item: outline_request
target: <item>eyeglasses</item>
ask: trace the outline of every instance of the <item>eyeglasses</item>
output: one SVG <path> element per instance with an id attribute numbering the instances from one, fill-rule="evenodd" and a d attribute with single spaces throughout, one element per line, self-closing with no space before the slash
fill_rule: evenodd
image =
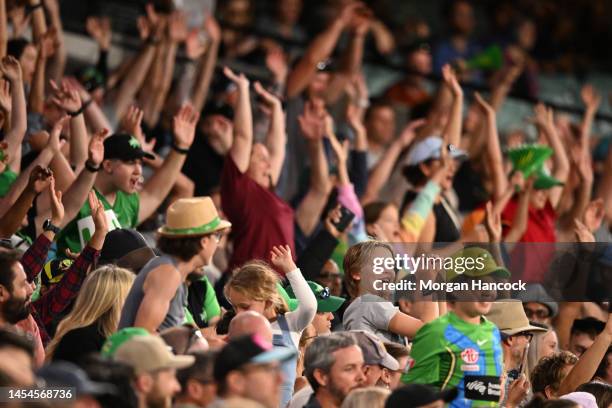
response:
<path id="1" fill-rule="evenodd" d="M 532 342 L 531 341 L 533 338 L 533 333 L 526 332 L 522 332 L 515 335 L 516 336 L 522 336 L 526 338 L 528 342 Z"/>
<path id="2" fill-rule="evenodd" d="M 532 320 L 534 316 L 540 319 L 544 319 L 550 317 L 550 315 L 548 311 L 544 309 L 539 309 L 535 310 L 527 308 L 524 308 L 525 313 L 528 319 Z"/>

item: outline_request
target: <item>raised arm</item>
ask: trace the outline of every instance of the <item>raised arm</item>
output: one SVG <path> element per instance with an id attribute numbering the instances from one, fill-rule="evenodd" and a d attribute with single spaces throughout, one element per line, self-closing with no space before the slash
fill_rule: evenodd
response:
<path id="1" fill-rule="evenodd" d="M 199 113 L 195 112 L 190 104 L 185 104 L 173 118 L 173 123 L 174 141 L 172 150 L 165 160 L 163 164 L 147 182 L 140 194 L 140 205 L 138 217 L 139 223 L 148 218 L 159 206 L 169 193 L 177 178 L 185 161 L 186 154 L 193 142 L 195 135 L 195 130 L 199 117 Z"/>
<path id="2" fill-rule="evenodd" d="M 291 71 L 288 76 L 286 90 L 287 98 L 292 98 L 298 95 L 308 86 L 316 72 L 316 67 L 318 63 L 328 58 L 332 53 L 342 32 L 345 28 L 353 16 L 354 10 L 359 7 L 359 3 L 350 3 L 345 5 L 340 14 L 330 25 L 327 29 L 320 34 L 312 41 L 304 54 L 297 64 Z"/>
<path id="3" fill-rule="evenodd" d="M 584 150 L 589 148 L 589 140 L 594 119 L 601 102 L 601 97 L 591 85 L 585 85 L 581 90 L 581 96 L 582 100 L 585 105 L 585 110 L 580 129 L 580 134 L 581 148 Z"/>
<path id="4" fill-rule="evenodd" d="M 111 129 L 112 127 L 108 119 L 98 104 L 93 100 L 91 96 L 75 78 L 68 78 L 68 82 L 72 88 L 76 89 L 82 102 L 84 116 L 85 116 L 86 123 L 93 132 L 98 132 L 104 129 Z"/>
<path id="5" fill-rule="evenodd" d="M 372 171 L 369 177 L 366 191 L 361 200 L 362 205 L 366 205 L 371 202 L 377 200 L 380 191 L 385 184 L 389 179 L 398 159 L 401 154 L 412 142 L 416 135 L 416 130 L 426 122 L 422 119 L 418 119 L 409 123 L 404 129 L 401 134 L 391 145 L 385 152 L 383 156 Z"/>
<path id="6" fill-rule="evenodd" d="M 207 97 L 217 60 L 219 47 L 221 39 L 221 30 L 217 22 L 213 16 L 207 16 L 204 25 L 205 32 L 208 34 L 209 42 L 208 50 L 205 53 L 201 62 L 201 68 L 191 98 L 194 108 L 197 112 L 201 112 Z"/>
<path id="7" fill-rule="evenodd" d="M 0 58 L 6 57 L 7 48 L 8 36 L 7 23 L 8 25 L 7 17 L 6 0 L 0 0 Z"/>
<path id="8" fill-rule="evenodd" d="M 56 32 L 56 49 L 54 54 L 50 61 L 48 69 L 48 78 L 55 80 L 57 82 L 61 81 L 64 74 L 67 56 L 64 38 L 63 26 L 60 14 L 60 9 L 58 0 L 44 0 L 44 4 L 50 19 L 50 27 Z"/>
<path id="9" fill-rule="evenodd" d="M 26 104 L 22 76 L 22 71 L 19 62 L 14 58 L 9 56 L 3 58 L 0 64 L 0 70 L 10 84 L 11 90 L 11 114 L 10 121 L 11 127 L 9 132 L 5 134 L 5 140 L 8 144 L 9 163 L 13 170 L 19 171 L 21 157 L 15 153 L 20 151 L 22 141 L 26 131 L 27 125 L 27 119 Z"/>
<path id="10" fill-rule="evenodd" d="M 42 2 L 39 0 L 28 0 L 28 4 L 32 9 L 32 26 L 33 36 L 34 42 L 39 42 L 44 34 L 47 32 L 47 24 L 46 24 L 44 8 Z"/>
<path id="11" fill-rule="evenodd" d="M 446 142 L 455 146 L 459 146 L 461 137 L 463 113 L 463 92 L 459 83 L 456 74 L 448 64 L 443 67 L 442 72 L 445 85 L 450 91 L 452 96 L 452 100 L 450 116 L 443 132 L 443 135 Z"/>
<path id="12" fill-rule="evenodd" d="M 595 374 L 599 365 L 605 356 L 607 351 L 612 343 L 612 313 L 609 313 L 607 323 L 603 331 L 598 335 L 593 343 L 583 354 L 576 364 L 562 381 L 559 387 L 558 395 L 562 395 L 574 392 L 579 385 L 589 382 Z"/>
<path id="13" fill-rule="evenodd" d="M 65 216 L 63 221 L 60 227 L 63 227 L 73 220 L 87 199 L 89 193 L 93 186 L 97 174 L 87 169 L 82 171 L 74 182 L 64 194 L 64 198 Z M 93 135 L 89 143 L 88 152 L 88 161 L 92 168 L 99 168 L 104 158 L 104 139 L 108 133 L 107 129 Z M 37 216 L 37 229 L 41 226 L 44 219 L 48 218 L 48 214 L 42 213 Z"/>
<path id="14" fill-rule="evenodd" d="M 234 139 L 230 150 L 230 154 L 237 167 L 241 173 L 245 173 L 249 165 L 253 140 L 253 124 L 249 90 L 249 81 L 244 74 L 237 75 L 228 67 L 224 67 L 224 74 L 237 85 L 239 94 L 234 117 Z"/>
<path id="15" fill-rule="evenodd" d="M 395 48 L 395 41 L 393 35 L 383 22 L 381 20 L 375 19 L 371 25 L 371 31 L 375 41 L 378 52 L 383 55 L 387 55 L 391 53 Z"/>
<path id="16" fill-rule="evenodd" d="M 493 193 L 494 201 L 499 200 L 507 189 L 508 180 L 503 167 L 503 158 L 498 135 L 496 120 L 496 114 L 495 109 L 484 100 L 479 93 L 475 93 L 475 98 L 478 105 L 482 111 L 484 116 L 484 122 L 487 144 L 487 158 L 490 164 L 491 174 L 490 176 L 493 182 L 494 189 Z"/>
<path id="17" fill-rule="evenodd" d="M 43 191 L 48 185 L 52 176 L 52 172 L 48 168 L 44 168 L 40 166 L 35 166 L 31 172 L 25 173 L 30 176 L 26 187 L 17 199 L 0 218 L 0 238 L 8 238 L 19 230 L 25 217 L 37 195 Z"/>
<path id="18" fill-rule="evenodd" d="M 53 28 L 40 37 L 37 43 L 38 52 L 34 74 L 32 80 L 30 92 L 28 99 L 28 105 L 31 111 L 42 114 L 44 109 L 45 96 L 46 66 L 47 59 L 54 55 L 55 49 L 55 45 L 57 34 Z"/>
<path id="19" fill-rule="evenodd" d="M 72 89 L 66 80 L 61 85 L 61 89 L 53 80 L 50 82 L 53 93 L 53 101 L 55 105 L 66 112 L 70 117 L 70 165 L 77 174 L 81 171 L 85 164 L 87 157 L 88 141 L 89 143 L 85 119 L 82 110 L 82 101 L 76 89 Z"/>
<path id="20" fill-rule="evenodd" d="M 566 151 L 556 129 L 554 122 L 554 115 L 552 109 L 546 108 L 543 104 L 539 104 L 534 108 L 536 124 L 544 134 L 554 152 L 553 157 L 554 168 L 553 169 L 553 176 L 564 184 L 569 176 L 570 166 Z M 563 186 L 556 186 L 550 189 L 549 199 L 553 208 L 557 208 L 563 191 Z"/>
<path id="21" fill-rule="evenodd" d="M 285 117 L 280 99 L 275 95 L 264 89 L 260 83 L 256 82 L 254 86 L 255 91 L 263 100 L 271 111 L 271 118 L 268 132 L 266 140 L 266 145 L 270 154 L 270 160 L 271 168 L 270 172 L 272 180 L 272 185 L 276 185 L 280 175 L 285 158 L 287 137 L 285 126 Z"/>
<path id="22" fill-rule="evenodd" d="M 312 101 L 308 101 L 304 108 L 304 112 L 298 118 L 302 136 L 307 139 L 307 149 L 311 164 L 310 171 L 310 183 L 308 191 L 296 209 L 295 217 L 298 225 L 302 231 L 306 236 L 310 236 L 313 232 L 319 220 L 332 187 L 329 177 L 328 163 L 325 154 L 323 142 L 324 130 L 324 124 L 322 106 L 317 107 L 316 103 Z"/>

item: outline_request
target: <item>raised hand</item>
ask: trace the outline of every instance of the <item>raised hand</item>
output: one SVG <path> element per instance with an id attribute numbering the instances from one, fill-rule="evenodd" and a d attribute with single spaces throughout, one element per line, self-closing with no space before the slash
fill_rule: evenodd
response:
<path id="1" fill-rule="evenodd" d="M 12 104 L 10 84 L 7 80 L 2 80 L 0 83 L 0 109 L 6 114 L 10 113 L 12 109 Z"/>
<path id="2" fill-rule="evenodd" d="M 180 148 L 184 149 L 188 149 L 194 141 L 196 125 L 199 118 L 199 113 L 194 110 L 192 104 L 184 104 L 173 118 L 173 128 L 175 144 Z"/>
<path id="3" fill-rule="evenodd" d="M 292 258 L 291 250 L 289 245 L 283 245 L 279 246 L 274 246 L 271 251 L 270 254 L 271 263 L 276 267 L 281 270 L 285 273 L 288 273 L 298 268 L 297 267 Z"/>
<path id="4" fill-rule="evenodd" d="M 597 111 L 598 108 L 601 102 L 601 95 L 596 91 L 592 85 L 588 84 L 583 86 L 581 90 L 581 98 L 587 109 L 593 111 Z"/>
<path id="5" fill-rule="evenodd" d="M 333 151 L 337 159 L 339 164 L 345 165 L 348 160 L 349 150 L 349 141 L 345 140 L 341 143 L 337 138 L 334 133 L 333 128 L 333 120 L 330 114 L 325 117 L 325 136 L 329 141 Z"/>
<path id="6" fill-rule="evenodd" d="M 51 57 L 55 54 L 58 44 L 58 34 L 56 28 L 50 28 L 47 32 L 43 34 L 38 43 L 39 52 L 41 58 L 46 59 Z"/>
<path id="7" fill-rule="evenodd" d="M 575 226 L 574 231 L 579 242 L 585 243 L 596 242 L 595 238 L 593 234 L 579 219 L 574 219 Z"/>
<path id="8" fill-rule="evenodd" d="M 325 131 L 325 114 L 323 116 L 313 101 L 309 101 L 305 104 L 303 113 L 298 117 L 298 121 L 302 135 L 307 139 L 312 140 L 318 140 L 323 138 Z"/>
<path id="9" fill-rule="evenodd" d="M 449 64 L 445 64 L 442 68 L 442 74 L 444 82 L 455 96 L 464 94 L 463 93 L 462 89 L 458 81 L 456 74 Z"/>
<path id="10" fill-rule="evenodd" d="M 5 56 L 0 63 L 0 71 L 9 81 L 13 83 L 17 82 L 21 82 L 22 76 L 22 71 L 21 66 L 18 60 L 11 56 Z"/>
<path id="11" fill-rule="evenodd" d="M 254 83 L 254 89 L 257 94 L 262 98 L 266 105 L 273 106 L 281 106 L 281 102 L 279 98 L 275 95 L 264 88 L 259 81 Z"/>
<path id="12" fill-rule="evenodd" d="M 63 145 L 63 141 L 60 140 L 60 136 L 63 129 L 65 125 L 69 122 L 70 118 L 68 115 L 65 115 L 59 119 L 54 125 L 49 135 L 46 147 L 50 149 L 54 152 L 58 153 Z"/>
<path id="13" fill-rule="evenodd" d="M 416 136 L 416 130 L 426 124 L 426 120 L 422 118 L 418 119 L 409 122 L 403 130 L 398 139 L 398 144 L 399 142 L 403 150 L 410 145 Z"/>
<path id="14" fill-rule="evenodd" d="M 122 120 L 121 125 L 121 129 L 126 132 L 134 136 L 138 139 L 141 144 L 144 142 L 144 136 L 141 125 L 144 114 L 144 111 L 135 105 L 131 105 L 128 109 Z"/>
<path id="15" fill-rule="evenodd" d="M 479 92 L 475 92 L 474 96 L 478 107 L 482 110 L 483 113 L 490 115 L 495 113 L 495 111 L 491 105 L 486 101 L 483 99 Z"/>
<path id="16" fill-rule="evenodd" d="M 280 47 L 276 47 L 268 52 L 265 60 L 266 66 L 272 73 L 277 82 L 284 82 L 285 78 L 287 77 L 288 71 L 287 57 Z"/>
<path id="17" fill-rule="evenodd" d="M 212 15 L 208 15 L 204 21 L 204 30 L 208 35 L 211 41 L 218 43 L 221 39 L 221 29 L 216 19 Z"/>
<path id="18" fill-rule="evenodd" d="M 103 50 L 108 50 L 110 47 L 112 34 L 110 20 L 108 17 L 88 17 L 86 21 L 86 29 L 89 35 L 98 43 L 99 47 Z"/>
<path id="19" fill-rule="evenodd" d="M 183 42 L 187 38 L 188 32 L 185 14 L 179 11 L 174 11 L 170 16 L 168 20 L 168 35 L 170 40 L 176 42 Z"/>
<path id="20" fill-rule="evenodd" d="M 48 168 L 44 168 L 38 165 L 39 166 L 34 167 L 29 176 L 27 188 L 28 190 L 37 194 L 41 192 L 50 185 L 53 176 L 53 172 Z"/>
<path id="21" fill-rule="evenodd" d="M 229 67 L 225 66 L 223 70 L 224 75 L 242 89 L 248 89 L 250 83 L 247 77 L 242 73 L 238 75 L 232 71 Z"/>
<path id="22" fill-rule="evenodd" d="M 514 191 L 522 191 L 525 187 L 525 179 L 523 173 L 520 171 L 515 171 L 510 178 L 510 184 L 514 189 Z"/>
<path id="23" fill-rule="evenodd" d="M 89 192 L 88 200 L 95 228 L 95 233 L 101 233 L 106 234 L 109 228 L 108 226 L 108 222 L 103 204 L 102 204 L 93 190 Z"/>
<path id="24" fill-rule="evenodd" d="M 63 81 L 60 87 L 54 80 L 50 80 L 50 85 L 53 92 L 52 100 L 55 105 L 61 109 L 67 112 L 76 112 L 80 110 L 82 106 L 81 98 L 78 91 L 70 86 L 68 81 Z"/>
<path id="25" fill-rule="evenodd" d="M 51 206 L 51 221 L 53 225 L 60 225 L 64 218 L 65 213 L 64 208 L 62 201 L 62 192 L 55 189 L 55 180 L 53 176 L 50 177 L 50 182 L 48 186 L 48 190 Z"/>
<path id="26" fill-rule="evenodd" d="M 486 227 L 490 242 L 497 243 L 501 242 L 502 234 L 502 230 L 501 215 L 499 211 L 494 210 L 494 207 L 491 201 L 486 202 L 485 223 L 485 227 Z"/>
<path id="27" fill-rule="evenodd" d="M 206 44 L 202 42 L 200 38 L 199 30 L 195 29 L 190 31 L 185 40 L 185 50 L 187 58 L 191 60 L 195 60 L 201 57 L 204 53 L 206 49 Z"/>
<path id="28" fill-rule="evenodd" d="M 534 115 L 532 118 L 528 119 L 537 126 L 544 128 L 546 128 L 552 123 L 550 123 L 552 115 L 552 110 L 548 108 L 542 103 L 538 103 L 534 108 Z"/>
<path id="29" fill-rule="evenodd" d="M 587 206 L 584 212 L 582 221 L 589 231 L 593 232 L 599 229 L 603 220 L 605 214 L 604 207 L 604 202 L 602 198 L 598 198 L 598 199 L 591 201 Z"/>
<path id="30" fill-rule="evenodd" d="M 98 167 L 102 162 L 104 158 L 104 140 L 109 133 L 108 129 L 101 129 L 93 135 L 89 142 L 88 151 L 88 159 L 93 166 Z"/>

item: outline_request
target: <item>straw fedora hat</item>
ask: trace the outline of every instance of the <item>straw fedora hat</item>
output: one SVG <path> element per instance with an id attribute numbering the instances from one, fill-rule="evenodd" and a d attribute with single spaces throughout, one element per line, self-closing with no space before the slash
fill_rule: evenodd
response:
<path id="1" fill-rule="evenodd" d="M 157 230 L 161 236 L 172 237 L 182 237 L 206 235 L 221 230 L 231 227 L 231 223 L 221 219 L 211 198 L 207 196 L 203 197 L 185 198 L 176 201 L 169 207 L 166 213 L 166 224 Z"/>
<path id="2" fill-rule="evenodd" d="M 521 301 L 507 299 L 509 300 L 499 300 L 494 302 L 486 318 L 495 324 L 503 334 L 510 336 L 520 333 L 527 332 L 546 332 L 544 328 L 531 325 L 526 315 Z"/>

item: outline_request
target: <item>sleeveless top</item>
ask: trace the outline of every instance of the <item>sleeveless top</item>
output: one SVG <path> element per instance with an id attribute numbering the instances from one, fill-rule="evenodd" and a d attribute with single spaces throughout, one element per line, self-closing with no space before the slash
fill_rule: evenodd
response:
<path id="1" fill-rule="evenodd" d="M 140 306 L 144 297 L 143 285 L 149 273 L 158 267 L 165 264 L 169 264 L 176 268 L 176 263 L 174 259 L 168 256 L 154 257 L 144 266 L 134 281 L 123 307 L 119 324 L 118 330 L 127 327 L 133 326 Z M 187 290 L 186 285 L 182 283 L 173 297 L 170 302 L 167 314 L 160 326 L 158 327 L 158 331 L 181 325 L 185 319 L 184 308 L 187 304 Z"/>
<path id="2" fill-rule="evenodd" d="M 434 242 L 441 243 L 448 243 L 458 241 L 461 237 L 456 213 L 444 196 L 440 196 L 440 202 L 433 205 L 433 210 L 436 220 L 436 228 Z M 418 192 L 409 189 L 405 194 L 401 204 L 400 214 L 403 214 L 406 210 L 411 202 L 417 197 Z"/>

